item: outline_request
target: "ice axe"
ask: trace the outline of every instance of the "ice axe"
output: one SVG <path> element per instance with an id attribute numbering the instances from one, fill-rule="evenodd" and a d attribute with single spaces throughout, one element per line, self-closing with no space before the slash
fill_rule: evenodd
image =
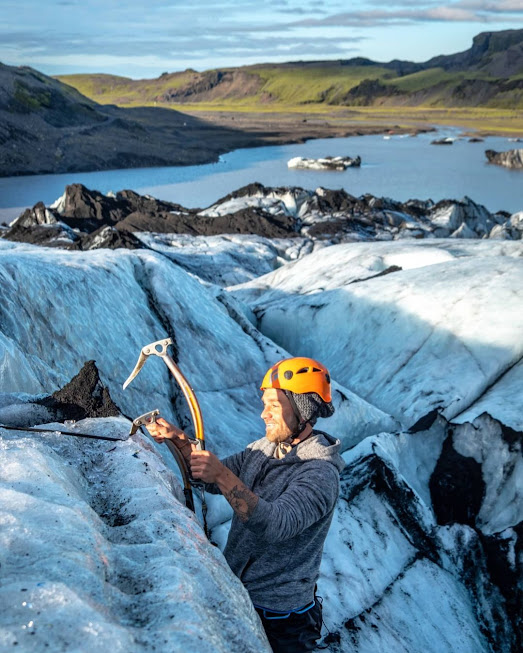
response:
<path id="1" fill-rule="evenodd" d="M 123 385 L 123 390 L 127 387 L 143 368 L 149 356 L 154 355 L 160 357 L 164 362 L 175 379 L 183 393 L 189 407 L 193 423 L 197 446 L 200 450 L 205 450 L 205 444 L 203 418 L 199 404 L 194 391 L 179 368 L 168 353 L 167 349 L 172 343 L 172 339 L 167 338 L 145 345 L 142 349 L 134 369 Z M 210 539 L 206 521 L 207 508 L 204 495 L 203 484 L 190 479 L 190 475 L 185 460 L 176 446 L 172 441 L 166 438 L 165 443 L 176 460 L 180 469 L 184 483 L 184 492 L 187 506 L 194 512 L 194 503 L 192 493 L 192 485 L 200 491 L 202 502 L 202 513 L 204 525 L 204 530 L 208 538 Z M 144 422 L 137 427 L 156 421 L 157 411 L 152 411 L 136 419 Z"/>
<path id="2" fill-rule="evenodd" d="M 184 395 L 189 407 L 194 427 L 195 436 L 199 443 L 202 450 L 205 450 L 205 443 L 203 421 L 201 410 L 196 395 L 186 379 L 167 351 L 168 346 L 172 344 L 172 338 L 167 338 L 145 345 L 142 349 L 138 361 L 130 375 L 123 385 L 124 390 L 139 373 L 145 364 L 149 356 L 154 355 L 160 357 L 166 365 L 178 384 Z"/>

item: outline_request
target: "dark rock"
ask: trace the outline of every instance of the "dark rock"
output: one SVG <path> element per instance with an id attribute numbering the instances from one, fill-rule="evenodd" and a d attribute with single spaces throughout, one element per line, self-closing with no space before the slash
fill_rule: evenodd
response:
<path id="1" fill-rule="evenodd" d="M 522 572 L 521 563 L 523 552 L 523 521 L 512 528 L 512 533 L 497 534 L 490 536 L 482 536 L 481 540 L 486 556 L 488 567 L 492 580 L 500 590 L 506 600 L 506 610 L 516 633 L 523 634 L 523 589 L 521 583 Z M 521 650 L 521 640 L 516 650 Z"/>
<path id="2" fill-rule="evenodd" d="M 107 196 L 96 190 L 90 190 L 81 184 L 67 185 L 60 209 L 61 219 L 71 226 L 85 232 L 95 231 L 102 225 L 113 225 L 131 212 L 127 201 Z"/>
<path id="3" fill-rule="evenodd" d="M 73 228 L 89 233 L 99 230 L 102 225 L 114 226 L 118 223 L 122 224 L 125 219 L 136 214 L 143 217 L 144 221 L 153 220 L 157 216 L 169 216 L 170 211 L 187 211 L 176 204 L 140 195 L 130 190 L 121 191 L 114 196 L 105 195 L 96 190 L 91 190 L 80 184 L 67 185 L 64 196 L 59 203 L 60 219 Z M 154 230 L 149 228 L 147 223 L 128 230 Z"/>
<path id="4" fill-rule="evenodd" d="M 298 223 L 293 217 L 284 215 L 273 215 L 255 207 L 247 207 L 235 213 L 211 218 L 202 218 L 195 221 L 195 225 L 201 235 L 214 235 L 226 233 L 253 234 L 270 238 L 285 238 L 296 236 Z"/>
<path id="5" fill-rule="evenodd" d="M 84 251 L 98 249 L 117 249 L 122 248 L 134 250 L 148 248 L 139 239 L 130 232 L 126 231 L 122 231 L 110 226 L 102 226 L 97 230 L 80 238 L 69 248 Z"/>
<path id="6" fill-rule="evenodd" d="M 63 223 L 59 221 L 56 214 L 50 209 L 45 207 L 42 202 L 38 202 L 32 209 L 28 209 L 12 222 L 9 228 L 2 233 L 1 237 L 7 240 L 44 246 L 59 247 L 63 247 L 73 243 L 79 239 L 73 230 Z"/>
<path id="7" fill-rule="evenodd" d="M 78 374 L 65 386 L 51 395 L 37 402 L 56 413 L 57 421 L 72 420 L 78 420 L 90 418 L 118 416 L 122 413 L 111 398 L 109 391 L 101 380 L 95 362 L 91 360 L 86 362 Z"/>
<path id="8" fill-rule="evenodd" d="M 440 410 L 436 408 L 431 411 L 427 414 L 419 419 L 415 424 L 408 429 L 408 433 L 412 434 L 424 431 L 429 430 L 438 417 L 440 412 Z"/>
<path id="9" fill-rule="evenodd" d="M 54 247 L 67 248 L 74 244 L 78 239 L 74 232 L 61 223 L 54 225 L 27 227 L 16 225 L 2 233 L 1 237 L 7 240 L 49 247 Z"/>
<path id="10" fill-rule="evenodd" d="M 485 493 L 485 484 L 482 478 L 481 465 L 472 458 L 463 456 L 454 450 L 452 443 L 452 429 L 449 429 L 447 438 L 444 443 L 439 459 L 431 476 L 429 485 L 431 493 L 433 507 L 439 524 L 461 523 L 474 527 Z"/>
<path id="11" fill-rule="evenodd" d="M 195 217 L 188 209 L 183 209 L 183 212 L 172 214 L 168 212 L 146 213 L 139 210 L 131 213 L 117 224 L 118 231 L 139 232 L 169 233 L 198 235 L 198 231 L 194 223 Z"/>
<path id="12" fill-rule="evenodd" d="M 495 32 L 484 32 L 474 36 L 472 47 L 464 52 L 448 55 L 439 55 L 422 64 L 424 69 L 438 67 L 451 71 L 465 70 L 482 70 L 501 77 L 506 77 L 517 74 L 521 71 L 523 56 L 521 45 L 523 41 L 523 30 L 507 30 Z"/>
<path id="13" fill-rule="evenodd" d="M 34 205 L 32 209 L 26 209 L 12 224 L 12 226 L 16 224 L 22 227 L 32 227 L 42 225 L 57 224 L 58 220 L 56 216 L 52 210 L 47 208 L 46 207 L 43 202 L 39 202 Z"/>
<path id="14" fill-rule="evenodd" d="M 357 198 L 344 191 L 321 188 L 311 191 L 296 187 L 265 187 L 257 182 L 239 189 L 219 200 L 207 209 L 187 208 L 127 190 L 108 196 L 78 184 L 67 186 L 64 196 L 50 210 L 40 203 L 20 216 L 2 236 L 12 240 L 82 250 L 100 247 L 134 249 L 144 247 L 130 232 L 165 233 L 210 236 L 225 234 L 255 235 L 268 238 L 286 238 L 299 236 L 339 242 L 361 240 L 434 237 L 520 239 L 523 230 L 520 218 L 500 212 L 493 214 L 467 197 L 460 201 L 444 200 L 437 202 L 411 199 L 404 203 L 388 198 L 366 194 Z M 242 208 L 230 213 L 225 212 L 224 204 L 245 198 L 245 203 L 237 202 Z"/>
<path id="15" fill-rule="evenodd" d="M 283 215 L 273 215 L 257 208 L 247 207 L 235 213 L 211 218 L 197 213 L 198 209 L 186 209 L 177 204 L 166 202 L 143 196 L 129 190 L 117 193 L 115 197 L 106 196 L 98 191 L 92 191 L 79 184 L 67 186 L 64 198 L 60 203 L 60 214 L 61 220 L 72 227 L 88 233 L 97 232 L 99 240 L 99 229 L 104 225 L 115 227 L 120 232 L 144 231 L 160 233 L 172 233 L 196 235 L 214 235 L 226 233 L 254 234 L 271 238 L 293 236 L 296 231 L 296 222 L 293 218 Z M 137 240 L 128 238 L 124 247 L 141 247 Z M 91 249 L 96 239 L 94 238 L 81 245 L 79 249 Z M 116 246 L 117 239 L 113 233 L 111 247 Z M 108 236 L 110 232 L 104 232 Z"/>
<path id="16" fill-rule="evenodd" d="M 513 169 L 523 169 L 523 149 L 515 149 L 502 152 L 497 152 L 491 149 L 484 151 L 489 163 L 499 165 Z"/>
<path id="17" fill-rule="evenodd" d="M 322 213 L 338 212 L 353 213 L 355 207 L 358 203 L 358 199 L 348 193 L 344 190 L 332 190 L 322 188 L 320 193 L 318 195 L 318 207 Z"/>

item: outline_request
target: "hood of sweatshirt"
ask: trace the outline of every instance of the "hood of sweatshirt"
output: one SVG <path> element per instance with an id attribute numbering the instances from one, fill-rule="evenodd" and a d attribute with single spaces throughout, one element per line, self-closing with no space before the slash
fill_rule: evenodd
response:
<path id="1" fill-rule="evenodd" d="M 339 472 L 344 468 L 345 464 L 340 454 L 341 444 L 340 440 L 322 431 L 317 430 L 313 430 L 312 434 L 305 440 L 297 445 L 281 459 L 277 462 L 281 464 L 296 464 L 311 460 L 323 460 L 332 464 L 336 467 Z M 262 450 L 266 453 L 268 457 L 273 457 L 277 445 L 266 438 L 262 438 L 251 445 L 251 447 Z"/>

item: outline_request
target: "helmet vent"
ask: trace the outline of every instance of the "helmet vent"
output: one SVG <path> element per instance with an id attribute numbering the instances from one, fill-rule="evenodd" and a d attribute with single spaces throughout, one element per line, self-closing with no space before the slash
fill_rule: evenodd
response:
<path id="1" fill-rule="evenodd" d="M 313 367 L 312 371 L 315 372 L 321 372 L 321 370 L 317 368 Z"/>
<path id="2" fill-rule="evenodd" d="M 308 367 L 304 367 L 297 371 L 296 374 L 300 374 L 308 372 L 309 368 Z"/>

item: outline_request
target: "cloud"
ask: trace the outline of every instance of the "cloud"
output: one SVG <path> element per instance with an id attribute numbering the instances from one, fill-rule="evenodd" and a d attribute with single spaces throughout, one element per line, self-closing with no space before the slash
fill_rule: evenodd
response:
<path id="1" fill-rule="evenodd" d="M 179 70 L 188 67 L 239 65 L 256 61 L 281 61 L 290 56 L 325 58 L 344 57 L 353 52 L 366 39 L 373 43 L 371 57 L 376 50 L 387 58 L 386 50 L 401 50 L 404 58 L 409 58 L 407 51 L 409 46 L 413 57 L 421 57 L 420 32 L 413 34 L 411 47 L 405 30 L 401 42 L 396 38 L 402 27 L 423 26 L 433 43 L 429 57 L 440 50 L 442 39 L 430 25 L 451 25 L 469 40 L 475 25 L 501 23 L 516 27 L 523 21 L 523 0 L 351 0 L 263 0 L 198 0 L 192 5 L 183 0 L 133 0 L 2 0 L 2 20 L 0 24 L 0 59 L 8 63 L 25 64 L 37 67 L 39 61 L 56 62 L 57 72 L 83 59 L 82 70 L 91 70 L 106 58 L 105 70 L 116 61 L 122 70 L 127 66 L 131 75 L 142 55 L 144 66 L 150 69 L 156 60 L 161 69 Z M 462 40 L 456 43 L 455 52 L 465 48 Z M 387 27 L 392 38 L 383 37 Z"/>
<path id="2" fill-rule="evenodd" d="M 190 58 L 193 63 L 210 58 L 209 52 L 217 59 L 235 59 L 249 56 L 264 61 L 272 61 L 285 55 L 316 56 L 326 57 L 343 56 L 355 51 L 354 45 L 362 41 L 365 37 L 354 37 L 337 43 L 327 36 L 317 38 L 313 41 L 299 36 L 288 36 L 284 39 L 275 34 L 254 34 L 247 37 L 241 33 L 231 33 L 225 38 L 219 35 L 201 37 L 196 39 L 189 33 L 174 39 L 165 35 L 160 38 L 129 39 L 125 36 L 115 36 L 109 43 L 103 35 L 95 35 L 89 40 L 78 39 L 78 35 L 70 35 L 61 39 L 59 55 L 67 63 L 84 59 L 85 67 L 89 67 L 89 60 L 99 62 L 101 54 L 109 60 L 118 58 L 121 62 L 135 60 L 138 55 L 145 59 L 157 57 L 165 62 L 169 60 L 171 69 L 180 69 L 179 62 Z M 31 59 L 48 62 L 58 58 L 57 50 L 53 41 L 37 38 L 30 33 L 15 33 L 2 40 L 5 48 L 16 44 Z"/>
<path id="3" fill-rule="evenodd" d="M 392 4 L 386 4 L 381 0 L 370 0 L 371 6 L 392 7 L 385 9 L 370 9 L 351 11 L 346 11 L 330 15 L 324 18 L 310 18 L 294 22 L 293 25 L 305 28 L 341 26 L 362 27 L 371 27 L 391 25 L 440 21 L 441 22 L 491 22 L 498 21 L 500 17 L 523 22 L 523 0 L 461 0 L 444 4 L 440 2 L 405 0 L 393 0 Z"/>

